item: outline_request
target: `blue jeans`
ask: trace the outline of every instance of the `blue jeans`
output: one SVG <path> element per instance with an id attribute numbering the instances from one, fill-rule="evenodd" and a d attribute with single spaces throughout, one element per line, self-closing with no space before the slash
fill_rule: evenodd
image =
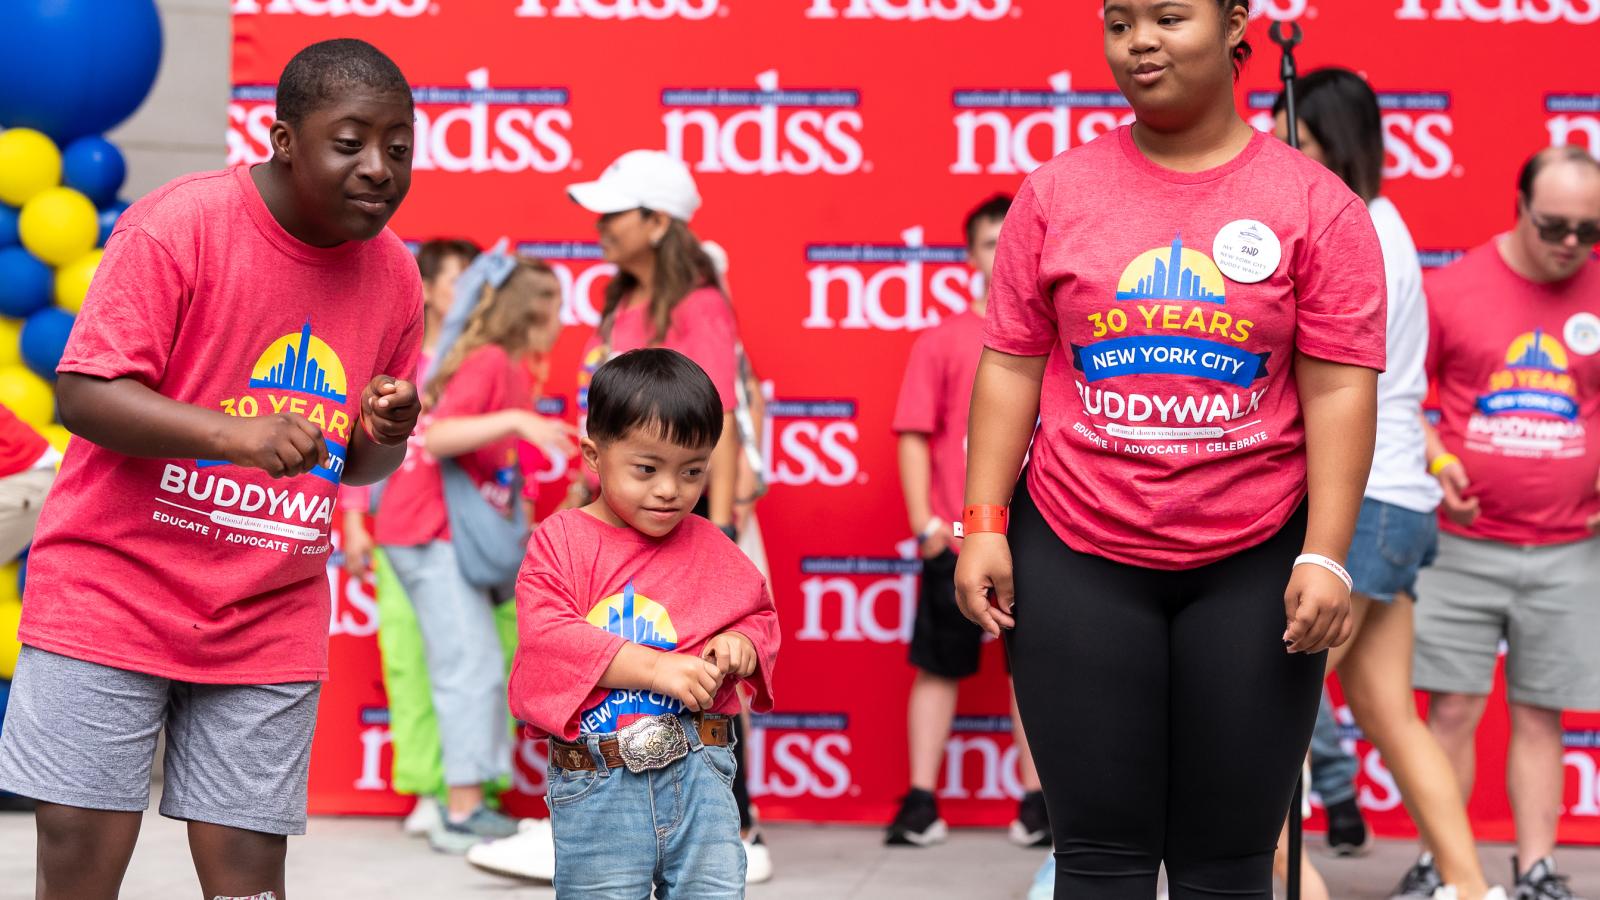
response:
<path id="1" fill-rule="evenodd" d="M 1355 777 L 1359 768 L 1359 761 L 1343 749 L 1339 725 L 1334 716 L 1328 694 L 1324 689 L 1311 744 L 1312 789 L 1320 796 L 1324 807 L 1352 800 L 1356 797 Z"/>
<path id="2" fill-rule="evenodd" d="M 746 860 L 739 832 L 739 814 L 731 788 L 737 765 L 732 747 L 704 746 L 689 717 L 685 717 L 690 754 L 662 769 L 637 774 L 607 767 L 597 745 L 614 734 L 584 735 L 597 770 L 573 772 L 551 765 L 547 795 L 556 851 L 555 887 L 558 900 L 649 900 L 653 888 L 657 900 L 719 900 L 744 897 Z"/>

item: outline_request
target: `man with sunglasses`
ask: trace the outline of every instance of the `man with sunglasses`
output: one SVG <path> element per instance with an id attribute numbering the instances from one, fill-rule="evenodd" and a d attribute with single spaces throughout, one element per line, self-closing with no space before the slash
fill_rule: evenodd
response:
<path id="1" fill-rule="evenodd" d="M 1445 489 L 1437 560 L 1418 580 L 1414 684 L 1431 693 L 1429 725 L 1450 757 L 1464 795 L 1473 789 L 1475 731 L 1486 706 L 1501 640 L 1507 643 L 1506 675 L 1511 727 L 1506 778 L 1516 827 L 1515 900 L 1567 900 L 1575 896 L 1551 859 L 1564 792 L 1561 710 L 1600 710 L 1600 599 L 1600 365 L 1600 266 L 1593 257 L 1600 234 L 1600 163 L 1579 147 L 1543 149 L 1525 164 L 1519 177 L 1516 226 L 1426 279 L 1430 326 L 1427 368 L 1438 389 L 1441 421 L 1427 430 L 1428 468 Z"/>

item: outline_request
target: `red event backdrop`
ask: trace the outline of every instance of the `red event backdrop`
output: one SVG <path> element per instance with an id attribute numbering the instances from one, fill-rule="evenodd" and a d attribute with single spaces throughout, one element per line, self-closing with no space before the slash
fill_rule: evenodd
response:
<path id="1" fill-rule="evenodd" d="M 405 239 L 466 235 L 484 244 L 506 234 L 555 265 L 568 295 L 549 408 L 570 412 L 577 352 L 593 325 L 608 269 L 598 258 L 591 218 L 563 194 L 629 148 L 666 148 L 692 165 L 706 202 L 694 230 L 725 245 L 743 337 L 772 397 L 771 493 L 760 509 L 786 641 L 777 678 L 778 709 L 750 739 L 753 789 L 767 818 L 886 822 L 906 784 L 904 704 L 912 673 L 905 660 L 916 586 L 889 425 L 901 370 L 915 332 L 964 307 L 972 287 L 959 230 L 964 213 L 1056 153 L 1108 131 L 1129 115 L 1102 58 L 1098 3 L 1062 0 L 234 0 L 234 97 L 228 111 L 229 165 L 265 160 L 274 82 L 292 52 L 315 39 L 360 35 L 393 55 L 417 89 L 418 123 L 413 190 L 393 225 Z M 1300 69 L 1335 63 L 1365 71 L 1384 100 L 1388 193 L 1405 214 L 1430 265 L 1440 263 L 1510 224 L 1515 170 L 1529 152 L 1552 141 L 1600 148 L 1600 83 L 1581 49 L 1600 37 L 1600 0 L 1257 0 L 1256 57 L 1241 79 L 1240 101 L 1258 114 L 1276 86 L 1278 53 L 1265 36 L 1269 20 L 1297 20 L 1307 32 Z M 332 668 L 313 765 L 313 812 L 400 812 L 407 804 L 387 791 L 388 741 L 369 589 L 337 578 Z M 954 824 L 1002 824 L 1011 817 L 1019 787 L 998 650 L 989 648 L 981 677 L 965 686 L 940 792 Z M 1600 716 L 1569 716 L 1566 839 L 1600 842 Z M 1505 716 L 1494 712 L 1485 727 L 1475 814 L 1486 839 L 1510 835 L 1502 777 Z M 1363 799 L 1381 832 L 1404 833 L 1410 826 L 1377 756 L 1363 743 Z M 542 748 L 525 744 L 518 755 L 523 809 L 539 809 Z"/>

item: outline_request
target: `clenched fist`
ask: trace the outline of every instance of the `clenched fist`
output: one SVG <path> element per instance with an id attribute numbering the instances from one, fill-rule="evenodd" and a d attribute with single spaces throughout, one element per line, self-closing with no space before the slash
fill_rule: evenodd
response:
<path id="1" fill-rule="evenodd" d="M 282 412 L 264 416 L 235 419 L 223 439 L 223 458 L 232 464 L 259 469 L 276 478 L 293 477 L 309 473 L 312 469 L 328 463 L 328 452 L 320 430 L 303 416 L 292 412 Z"/>
<path id="2" fill-rule="evenodd" d="M 693 711 L 704 711 L 710 708 L 723 679 L 715 665 L 703 659 L 679 653 L 661 652 L 654 661 L 649 690 L 655 693 L 673 697 Z"/>
<path id="3" fill-rule="evenodd" d="M 361 397 L 360 414 L 368 437 L 375 443 L 390 446 L 404 444 L 415 428 L 421 409 L 418 393 L 413 383 L 386 375 L 379 375 L 368 384 Z"/>

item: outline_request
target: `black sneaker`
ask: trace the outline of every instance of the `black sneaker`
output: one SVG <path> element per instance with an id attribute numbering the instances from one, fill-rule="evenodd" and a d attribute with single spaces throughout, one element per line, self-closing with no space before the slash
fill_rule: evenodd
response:
<path id="1" fill-rule="evenodd" d="M 902 800 L 900 809 L 887 831 L 885 843 L 889 845 L 928 847 L 942 842 L 948 837 L 948 827 L 939 815 L 936 798 L 928 791 L 912 788 Z"/>
<path id="2" fill-rule="evenodd" d="M 1553 857 L 1546 857 L 1537 862 L 1527 873 L 1517 875 L 1514 888 L 1513 900 L 1579 900 L 1568 885 L 1568 876 L 1558 874 L 1555 870 Z M 1520 871 L 1519 861 L 1514 855 L 1513 863 L 1514 874 Z"/>
<path id="3" fill-rule="evenodd" d="M 1048 847 L 1052 845 L 1052 841 L 1046 804 L 1042 792 L 1032 791 L 1026 793 L 1020 801 L 1016 819 L 1010 824 L 1009 837 L 1012 842 L 1023 847 Z"/>
<path id="4" fill-rule="evenodd" d="M 1354 798 L 1326 807 L 1327 823 L 1327 844 L 1329 851 L 1336 856 L 1347 857 L 1364 855 L 1371 847 L 1371 835 Z"/>
<path id="5" fill-rule="evenodd" d="M 1443 881 L 1436 867 L 1431 853 L 1424 853 L 1407 872 L 1391 896 L 1391 900 L 1411 900 L 1411 898 L 1432 898 L 1437 890 L 1443 886 Z"/>

